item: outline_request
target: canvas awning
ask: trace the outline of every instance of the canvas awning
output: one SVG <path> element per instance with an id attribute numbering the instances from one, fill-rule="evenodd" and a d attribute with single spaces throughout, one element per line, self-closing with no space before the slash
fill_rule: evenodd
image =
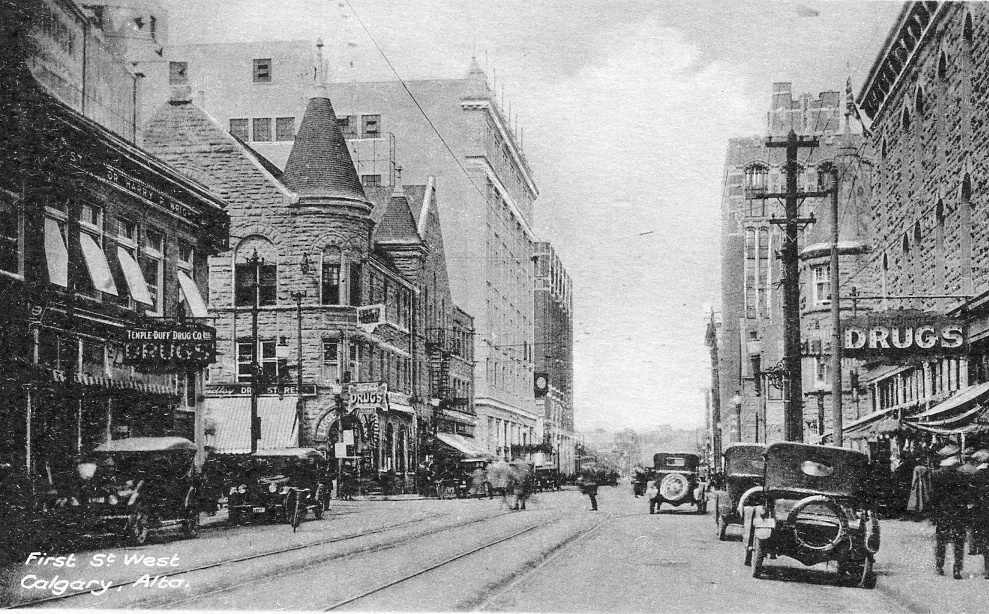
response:
<path id="1" fill-rule="evenodd" d="M 918 430 L 945 435 L 968 433 L 989 429 L 986 419 L 989 408 L 986 404 L 989 399 L 989 382 L 970 386 L 923 413 L 908 417 L 903 424 Z"/>
<path id="2" fill-rule="evenodd" d="M 105 255 L 102 249 L 91 235 L 86 232 L 80 232 L 80 244 L 90 277 L 95 288 L 100 291 L 116 296 L 118 293 Z"/>
<path id="3" fill-rule="evenodd" d="M 206 445 L 217 452 L 228 453 L 249 453 L 251 445 L 250 438 L 250 415 L 251 401 L 250 397 L 207 397 L 205 401 L 206 420 L 212 428 L 213 434 L 207 436 Z M 296 418 L 298 396 L 287 396 L 281 397 L 262 396 L 258 398 L 258 415 L 261 421 L 261 437 L 258 443 L 258 449 L 284 448 L 294 447 L 298 444 Z"/>
<path id="4" fill-rule="evenodd" d="M 483 449 L 480 444 L 471 439 L 458 435 L 450 433 L 437 433 L 437 437 L 439 441 L 468 457 L 480 457 L 489 456 L 487 450 Z"/>
<path id="5" fill-rule="evenodd" d="M 45 251 L 50 282 L 64 288 L 68 288 L 68 251 L 57 220 L 50 218 L 45 218 Z"/>
<path id="6" fill-rule="evenodd" d="M 976 405 L 984 403 L 989 397 L 989 382 L 971 386 L 957 393 L 925 412 L 909 417 L 909 421 L 940 419 L 966 412 Z"/>
<path id="7" fill-rule="evenodd" d="M 133 257 L 125 248 L 118 246 L 117 251 L 117 257 L 127 283 L 130 293 L 131 298 L 138 302 L 151 306 L 153 302 L 146 284 L 141 268 Z"/>
<path id="8" fill-rule="evenodd" d="M 192 279 L 186 272 L 179 270 L 177 274 L 182 291 L 192 316 L 198 318 L 203 318 L 208 316 L 207 307 L 199 291 L 198 287 Z"/>

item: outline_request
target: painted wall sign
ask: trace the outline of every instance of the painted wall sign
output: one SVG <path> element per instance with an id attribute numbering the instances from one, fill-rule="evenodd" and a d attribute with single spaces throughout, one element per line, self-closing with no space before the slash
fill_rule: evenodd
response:
<path id="1" fill-rule="evenodd" d="M 234 383 L 232 384 L 224 384 L 208 385 L 205 387 L 207 396 L 214 397 L 250 396 L 251 392 L 251 383 Z M 270 385 L 262 387 L 258 396 L 299 396 L 298 386 L 294 384 L 288 385 L 280 386 L 276 385 Z M 315 384 L 303 384 L 301 397 L 313 397 L 317 396 L 317 389 Z"/>
<path id="2" fill-rule="evenodd" d="M 357 325 L 366 331 L 371 332 L 378 326 L 385 322 L 385 308 L 381 303 L 376 305 L 363 306 L 357 308 Z"/>
<path id="3" fill-rule="evenodd" d="M 215 329 L 203 326 L 191 326 L 174 323 L 163 322 L 145 325 L 124 331 L 123 354 L 124 365 L 140 365 L 157 369 L 201 367 L 215 362 Z"/>
<path id="4" fill-rule="evenodd" d="M 920 358 L 962 354 L 967 351 L 967 338 L 965 322 L 960 319 L 914 310 L 898 310 L 883 312 L 875 312 L 859 317 L 842 320 L 842 334 L 843 356 L 851 358 L 884 361 L 899 361 L 913 357 Z"/>
<path id="5" fill-rule="evenodd" d="M 348 412 L 363 411 L 387 410 L 388 406 L 387 391 L 387 383 L 372 382 L 374 383 L 352 383 L 348 385 Z"/>

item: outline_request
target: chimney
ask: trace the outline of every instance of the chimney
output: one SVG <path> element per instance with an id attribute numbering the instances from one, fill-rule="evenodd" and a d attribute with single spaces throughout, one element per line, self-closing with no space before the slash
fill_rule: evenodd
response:
<path id="1" fill-rule="evenodd" d="M 175 85 L 171 87 L 169 104 L 176 106 L 190 104 L 192 100 L 191 86 L 187 85 Z"/>

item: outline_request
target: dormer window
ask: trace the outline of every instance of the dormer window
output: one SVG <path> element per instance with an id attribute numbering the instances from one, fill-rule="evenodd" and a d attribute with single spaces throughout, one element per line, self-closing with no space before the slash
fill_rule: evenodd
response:
<path id="1" fill-rule="evenodd" d="M 256 83 L 270 83 L 272 80 L 272 62 L 270 58 L 266 59 L 253 59 L 253 81 Z"/>

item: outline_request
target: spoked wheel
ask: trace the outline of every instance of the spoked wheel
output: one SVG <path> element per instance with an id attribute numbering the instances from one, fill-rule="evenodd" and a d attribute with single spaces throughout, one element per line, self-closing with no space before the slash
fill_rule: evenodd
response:
<path id="1" fill-rule="evenodd" d="M 287 510 L 289 513 L 289 520 L 294 532 L 296 531 L 306 513 L 306 508 L 304 507 L 300 493 L 293 491 L 289 496 L 289 501 L 287 506 Z"/>
<path id="2" fill-rule="evenodd" d="M 194 508 L 189 508 L 185 519 L 182 525 L 182 531 L 185 538 L 194 538 L 198 536 L 200 524 L 200 514 L 198 509 Z"/>
<path id="3" fill-rule="evenodd" d="M 875 588 L 876 584 L 876 576 L 874 572 L 874 559 L 871 554 L 867 554 L 865 560 L 848 561 L 843 565 L 839 565 L 839 573 L 852 585 L 869 589 Z"/>
<path id="4" fill-rule="evenodd" d="M 134 546 L 140 546 L 146 543 L 149 532 L 148 523 L 148 519 L 142 505 L 136 504 L 132 510 L 129 518 L 127 534 L 129 543 Z"/>
<path id="5" fill-rule="evenodd" d="M 321 483 L 317 488 L 314 511 L 314 517 L 318 520 L 323 518 L 325 508 L 324 503 L 323 486 Z"/>
<path id="6" fill-rule="evenodd" d="M 752 558 L 752 574 L 753 578 L 760 578 L 764 570 L 764 561 L 766 556 L 765 547 L 763 543 L 763 540 L 756 537 L 754 540 Z"/>

